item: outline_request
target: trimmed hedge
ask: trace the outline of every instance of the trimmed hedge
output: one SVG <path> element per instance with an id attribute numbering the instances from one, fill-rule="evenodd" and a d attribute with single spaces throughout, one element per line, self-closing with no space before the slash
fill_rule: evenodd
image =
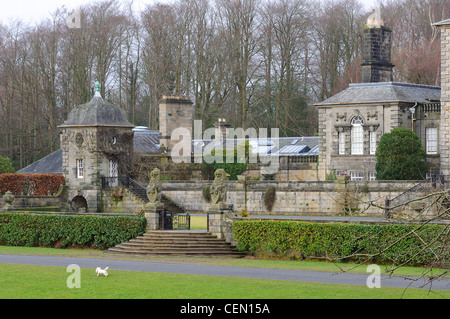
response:
<path id="1" fill-rule="evenodd" d="M 11 191 L 13 195 L 43 196 L 53 195 L 57 193 L 59 186 L 64 185 L 65 183 L 63 175 L 55 174 L 0 174 L 0 194 L 6 193 L 7 191 Z"/>
<path id="2" fill-rule="evenodd" d="M 145 232 L 146 223 L 146 219 L 142 217 L 120 216 L 82 216 L 60 215 L 47 215 L 27 213 L 0 213 L 0 245 L 15 246 L 42 247 L 52 247 L 65 248 L 72 247 L 106 249 L 141 235 Z"/>
<path id="3" fill-rule="evenodd" d="M 388 265 L 398 265 L 402 264 L 415 266 L 430 265 L 437 267 L 448 267 L 450 263 L 450 239 L 448 235 L 448 227 L 441 225 L 404 225 L 400 224 L 386 225 L 345 224 L 335 223 L 326 224 L 290 221 L 235 221 L 233 225 L 233 235 L 239 250 L 255 254 L 270 255 L 284 258 L 288 257 L 292 258 L 309 259 L 323 258 L 333 260 L 363 262 L 371 262 Z M 429 243 L 434 243 L 429 247 L 424 247 Z"/>

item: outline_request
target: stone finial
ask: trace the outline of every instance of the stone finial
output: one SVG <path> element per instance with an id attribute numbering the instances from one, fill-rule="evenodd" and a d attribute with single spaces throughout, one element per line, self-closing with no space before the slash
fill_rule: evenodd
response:
<path id="1" fill-rule="evenodd" d="M 370 27 L 379 27 L 384 26 L 384 22 L 381 17 L 381 10 L 379 6 L 375 6 L 374 11 L 368 18 L 367 21 L 367 25 Z"/>
<path id="2" fill-rule="evenodd" d="M 95 93 L 94 97 L 99 97 L 101 98 L 100 88 L 100 84 L 97 80 L 95 83 Z"/>

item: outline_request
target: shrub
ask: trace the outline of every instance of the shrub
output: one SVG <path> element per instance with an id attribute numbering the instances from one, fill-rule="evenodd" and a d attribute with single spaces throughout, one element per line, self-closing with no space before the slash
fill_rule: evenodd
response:
<path id="1" fill-rule="evenodd" d="M 212 202 L 211 201 L 210 185 L 205 185 L 207 186 L 203 187 L 202 192 L 203 199 L 208 203 Z"/>
<path id="2" fill-rule="evenodd" d="M 146 223 L 146 219 L 142 217 L 118 216 L 91 216 L 49 215 L 22 213 L 0 213 L 0 245 L 17 246 L 25 246 L 34 247 L 38 246 L 51 247 L 63 247 L 61 248 L 73 247 L 106 249 L 141 235 L 145 232 Z"/>
<path id="3" fill-rule="evenodd" d="M 411 130 L 404 128 L 394 128 L 390 133 L 386 133 L 381 137 L 379 145 L 376 152 L 376 176 L 377 180 L 420 180 L 424 179 L 427 170 L 426 155 L 419 137 Z"/>
<path id="4" fill-rule="evenodd" d="M 230 175 L 229 178 L 231 180 L 237 180 L 237 176 L 243 174 L 247 169 L 247 165 L 250 152 L 250 146 L 248 140 L 244 143 L 239 143 L 236 149 L 215 149 L 211 151 L 210 155 L 216 159 L 216 151 L 217 153 L 217 157 L 222 158 L 218 162 L 214 161 L 213 163 L 207 163 L 203 157 L 202 170 L 202 174 L 204 178 L 209 179 L 214 179 L 214 172 L 218 169 L 224 169 L 226 173 Z M 230 153 L 233 158 L 233 162 L 229 162 L 229 161 Z"/>
<path id="5" fill-rule="evenodd" d="M 264 204 L 267 211 L 271 212 L 275 203 L 276 199 L 276 188 L 273 186 L 269 186 L 266 190 L 264 196 Z"/>
<path id="6" fill-rule="evenodd" d="M 234 239 L 238 244 L 239 249 L 250 253 L 276 256 L 285 258 L 293 255 L 302 258 L 314 258 L 337 259 L 343 261 L 370 262 L 399 265 L 403 263 L 414 266 L 429 265 L 433 263 L 442 267 L 449 267 L 450 255 L 448 248 L 448 238 L 444 238 L 434 241 L 443 231 L 446 226 L 440 225 L 427 225 L 420 228 L 416 225 L 379 225 L 345 224 L 334 223 L 329 224 L 289 221 L 236 221 L 233 225 L 233 231 Z M 401 238 L 414 230 L 415 234 Z M 425 249 L 426 243 L 434 243 Z M 396 244 L 391 244 L 398 240 Z"/>
<path id="7" fill-rule="evenodd" d="M 7 173 L 15 173 L 15 171 L 12 164 L 10 159 L 0 156 L 0 174 Z"/>
<path id="8" fill-rule="evenodd" d="M 56 194 L 60 185 L 64 185 L 64 179 L 63 175 L 53 174 L 0 174 L 0 194 L 3 194 L 7 191 L 11 191 L 15 195 L 23 195 L 44 196 Z"/>

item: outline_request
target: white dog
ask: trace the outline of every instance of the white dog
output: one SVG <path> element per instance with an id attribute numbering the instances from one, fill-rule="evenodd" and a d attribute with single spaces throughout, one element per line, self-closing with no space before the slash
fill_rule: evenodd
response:
<path id="1" fill-rule="evenodd" d="M 105 275 L 103 276 L 108 276 L 108 272 L 107 271 L 109 267 L 104 268 L 106 269 L 100 269 L 102 268 L 98 267 L 96 269 L 96 273 L 98 277 L 101 274 Z"/>

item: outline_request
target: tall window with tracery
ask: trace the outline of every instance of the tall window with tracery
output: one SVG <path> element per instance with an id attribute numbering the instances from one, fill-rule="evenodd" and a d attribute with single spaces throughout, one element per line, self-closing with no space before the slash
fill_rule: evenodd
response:
<path id="1" fill-rule="evenodd" d="M 363 155 L 364 151 L 364 131 L 363 127 L 364 121 L 361 116 L 357 116 L 352 119 L 351 123 L 352 127 L 351 132 L 351 149 L 352 155 Z"/>

